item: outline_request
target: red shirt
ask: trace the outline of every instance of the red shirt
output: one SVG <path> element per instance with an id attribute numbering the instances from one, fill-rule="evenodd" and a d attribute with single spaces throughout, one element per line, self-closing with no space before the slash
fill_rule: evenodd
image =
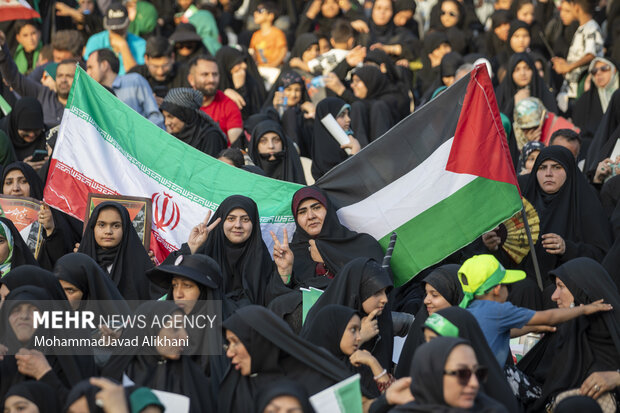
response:
<path id="1" fill-rule="evenodd" d="M 228 130 L 235 128 L 243 128 L 243 123 L 241 113 L 236 104 L 221 91 L 217 90 L 213 101 L 207 106 L 202 106 L 200 109 L 210 116 L 214 121 L 218 123 L 223 132 L 228 136 Z"/>

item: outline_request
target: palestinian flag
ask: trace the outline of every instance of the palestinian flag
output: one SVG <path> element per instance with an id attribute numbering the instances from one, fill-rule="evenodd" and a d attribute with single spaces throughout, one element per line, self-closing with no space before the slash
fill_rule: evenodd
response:
<path id="1" fill-rule="evenodd" d="M 302 186 L 253 174 L 221 162 L 199 151 L 170 135 L 131 109 L 87 75 L 85 71 L 78 67 L 60 127 L 43 198 L 48 204 L 80 220 L 84 219 L 89 193 L 144 197 L 152 200 L 152 219 L 151 248 L 161 262 L 170 251 L 177 249 L 186 241 L 192 228 L 203 220 L 208 210 L 214 211 L 225 198 L 234 194 L 246 195 L 257 201 L 264 238 L 269 247 L 273 244 L 269 230 L 276 232 L 281 240 L 284 227 L 292 236 L 295 226 L 290 209 L 292 195 Z"/>
<path id="2" fill-rule="evenodd" d="M 402 121 L 359 153 L 329 171 L 316 184 L 326 192 L 337 207 L 340 221 L 350 229 L 371 234 L 386 248 L 393 230 L 398 236 L 391 263 L 396 285 L 402 285 L 424 269 L 440 261 L 519 211 L 522 207 L 515 170 L 512 164 L 491 81 L 484 66 L 478 66 L 466 77 L 460 80 L 436 98 Z"/>
<path id="3" fill-rule="evenodd" d="M 9 21 L 21 19 L 30 20 L 28 19 L 40 18 L 40 14 L 31 7 L 29 3 L 25 0 L 0 0 L 0 21 Z"/>

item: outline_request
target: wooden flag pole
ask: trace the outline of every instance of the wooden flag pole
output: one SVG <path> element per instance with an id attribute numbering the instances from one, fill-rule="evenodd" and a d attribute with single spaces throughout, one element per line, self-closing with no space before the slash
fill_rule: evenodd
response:
<path id="1" fill-rule="evenodd" d="M 521 212 L 523 219 L 524 225 L 530 246 L 530 250 L 534 267 L 535 272 L 538 285 L 541 291 L 543 291 L 543 286 L 542 279 L 538 262 L 534 244 L 531 233 L 525 210 L 525 206 L 523 204 Z"/>

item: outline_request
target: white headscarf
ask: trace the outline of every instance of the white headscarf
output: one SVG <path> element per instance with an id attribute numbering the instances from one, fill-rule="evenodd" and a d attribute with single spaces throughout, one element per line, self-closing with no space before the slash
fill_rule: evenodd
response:
<path id="1" fill-rule="evenodd" d="M 605 113 L 609 104 L 612 94 L 620 87 L 618 71 L 614 64 L 610 61 L 602 57 L 595 57 L 591 62 L 588 70 L 590 73 L 598 62 L 604 63 L 610 66 L 612 71 L 612 75 L 609 82 L 605 87 L 601 88 L 597 88 L 600 101 L 603 113 Z M 592 84 L 596 87 L 596 85 Z"/>

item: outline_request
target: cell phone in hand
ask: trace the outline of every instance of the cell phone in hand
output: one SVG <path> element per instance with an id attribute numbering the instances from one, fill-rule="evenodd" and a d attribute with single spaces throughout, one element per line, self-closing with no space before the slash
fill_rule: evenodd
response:
<path id="1" fill-rule="evenodd" d="M 39 162 L 44 160 L 48 155 L 48 154 L 47 150 L 42 149 L 38 149 L 33 152 L 32 159 L 31 161 L 34 162 Z"/>

